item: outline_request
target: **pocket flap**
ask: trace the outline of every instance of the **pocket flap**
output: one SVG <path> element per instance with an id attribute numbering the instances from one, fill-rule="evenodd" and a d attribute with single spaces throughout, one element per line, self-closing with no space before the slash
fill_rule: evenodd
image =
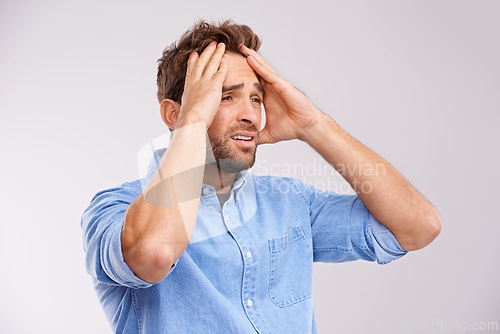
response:
<path id="1" fill-rule="evenodd" d="M 290 228 L 284 236 L 268 240 L 270 252 L 279 252 L 287 248 L 288 244 L 292 243 L 297 240 L 301 238 L 305 238 L 305 235 L 300 225 L 297 225 Z"/>

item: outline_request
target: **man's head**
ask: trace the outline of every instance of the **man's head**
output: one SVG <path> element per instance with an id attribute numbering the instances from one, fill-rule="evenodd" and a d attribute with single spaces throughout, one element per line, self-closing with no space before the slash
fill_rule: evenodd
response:
<path id="1" fill-rule="evenodd" d="M 164 50 L 162 56 L 158 61 L 159 63 L 157 77 L 158 90 L 157 95 L 159 102 L 165 99 L 170 99 L 180 104 L 182 95 L 184 90 L 185 77 L 187 66 L 187 62 L 189 55 L 192 51 L 197 51 L 199 55 L 208 46 L 211 41 L 221 42 L 225 44 L 225 48 L 226 52 L 232 52 L 240 54 L 238 47 L 240 43 L 258 52 L 261 43 L 260 39 L 247 25 L 240 25 L 236 24 L 230 20 L 218 24 L 201 21 L 197 22 L 192 28 L 184 33 L 177 43 L 176 41 Z"/>
<path id="2" fill-rule="evenodd" d="M 197 51 L 200 55 L 211 41 L 221 42 L 225 44 L 225 58 L 228 65 L 228 69 L 223 85 L 222 99 L 219 110 L 208 130 L 208 134 L 214 156 L 223 171 L 231 173 L 249 168 L 254 164 L 261 119 L 261 103 L 264 94 L 260 78 L 247 63 L 245 57 L 240 52 L 238 47 L 240 43 L 257 51 L 260 45 L 260 39 L 250 28 L 244 25 L 237 25 L 229 20 L 219 24 L 199 22 L 182 36 L 180 40 L 165 49 L 159 63 L 157 80 L 159 101 L 170 100 L 180 106 L 184 89 L 187 60 L 191 51 Z"/>
<path id="3" fill-rule="evenodd" d="M 224 56 L 229 67 L 222 88 L 222 97 L 219 110 L 207 132 L 210 140 L 214 156 L 218 161 L 220 169 L 225 172 L 232 173 L 250 168 L 254 164 L 261 120 L 261 107 L 264 91 L 257 75 L 248 64 L 245 57 L 238 53 L 229 52 Z"/>

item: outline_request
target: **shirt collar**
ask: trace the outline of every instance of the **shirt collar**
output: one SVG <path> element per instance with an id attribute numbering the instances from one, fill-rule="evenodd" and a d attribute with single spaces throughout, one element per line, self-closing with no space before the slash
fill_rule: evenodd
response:
<path id="1" fill-rule="evenodd" d="M 148 166 L 147 174 L 147 178 L 148 182 L 153 177 L 157 170 L 160 162 L 163 156 L 167 149 L 168 148 L 162 148 L 154 151 L 154 154 Z M 235 179 L 232 186 L 231 191 L 237 191 L 243 187 L 247 181 L 245 175 L 249 171 L 247 170 L 241 171 L 236 174 Z M 202 193 L 204 188 L 214 188 L 210 186 L 203 184 L 202 189 Z"/>

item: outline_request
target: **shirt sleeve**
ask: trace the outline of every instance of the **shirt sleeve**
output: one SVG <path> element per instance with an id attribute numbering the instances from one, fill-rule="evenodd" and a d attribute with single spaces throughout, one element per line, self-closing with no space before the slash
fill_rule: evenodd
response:
<path id="1" fill-rule="evenodd" d="M 313 256 L 315 262 L 344 262 L 358 260 L 376 261 L 380 264 L 386 264 L 407 254 L 401 247 L 389 229 L 376 220 L 357 195 L 342 195 L 329 191 L 320 191 L 313 187 L 309 186 L 310 203 L 311 225 L 313 244 Z"/>
<path id="2" fill-rule="evenodd" d="M 106 284 L 119 285 L 134 288 L 145 288 L 153 285 L 145 281 L 136 276 L 125 262 L 123 257 L 121 245 L 121 233 L 124 223 L 126 211 L 129 205 L 140 195 L 125 184 L 118 187 L 101 191 L 94 196 L 89 205 L 83 213 L 81 221 L 84 249 L 86 253 L 86 271 L 99 282 Z"/>

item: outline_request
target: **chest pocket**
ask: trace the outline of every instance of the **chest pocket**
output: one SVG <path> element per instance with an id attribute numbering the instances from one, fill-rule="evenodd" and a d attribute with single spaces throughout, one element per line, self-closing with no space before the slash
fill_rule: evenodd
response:
<path id="1" fill-rule="evenodd" d="M 312 297 L 312 267 L 313 263 L 312 250 L 307 240 L 301 227 L 297 225 L 288 230 L 285 236 L 268 240 L 271 266 L 269 286 L 269 295 L 274 304 L 280 307 L 286 307 Z"/>

